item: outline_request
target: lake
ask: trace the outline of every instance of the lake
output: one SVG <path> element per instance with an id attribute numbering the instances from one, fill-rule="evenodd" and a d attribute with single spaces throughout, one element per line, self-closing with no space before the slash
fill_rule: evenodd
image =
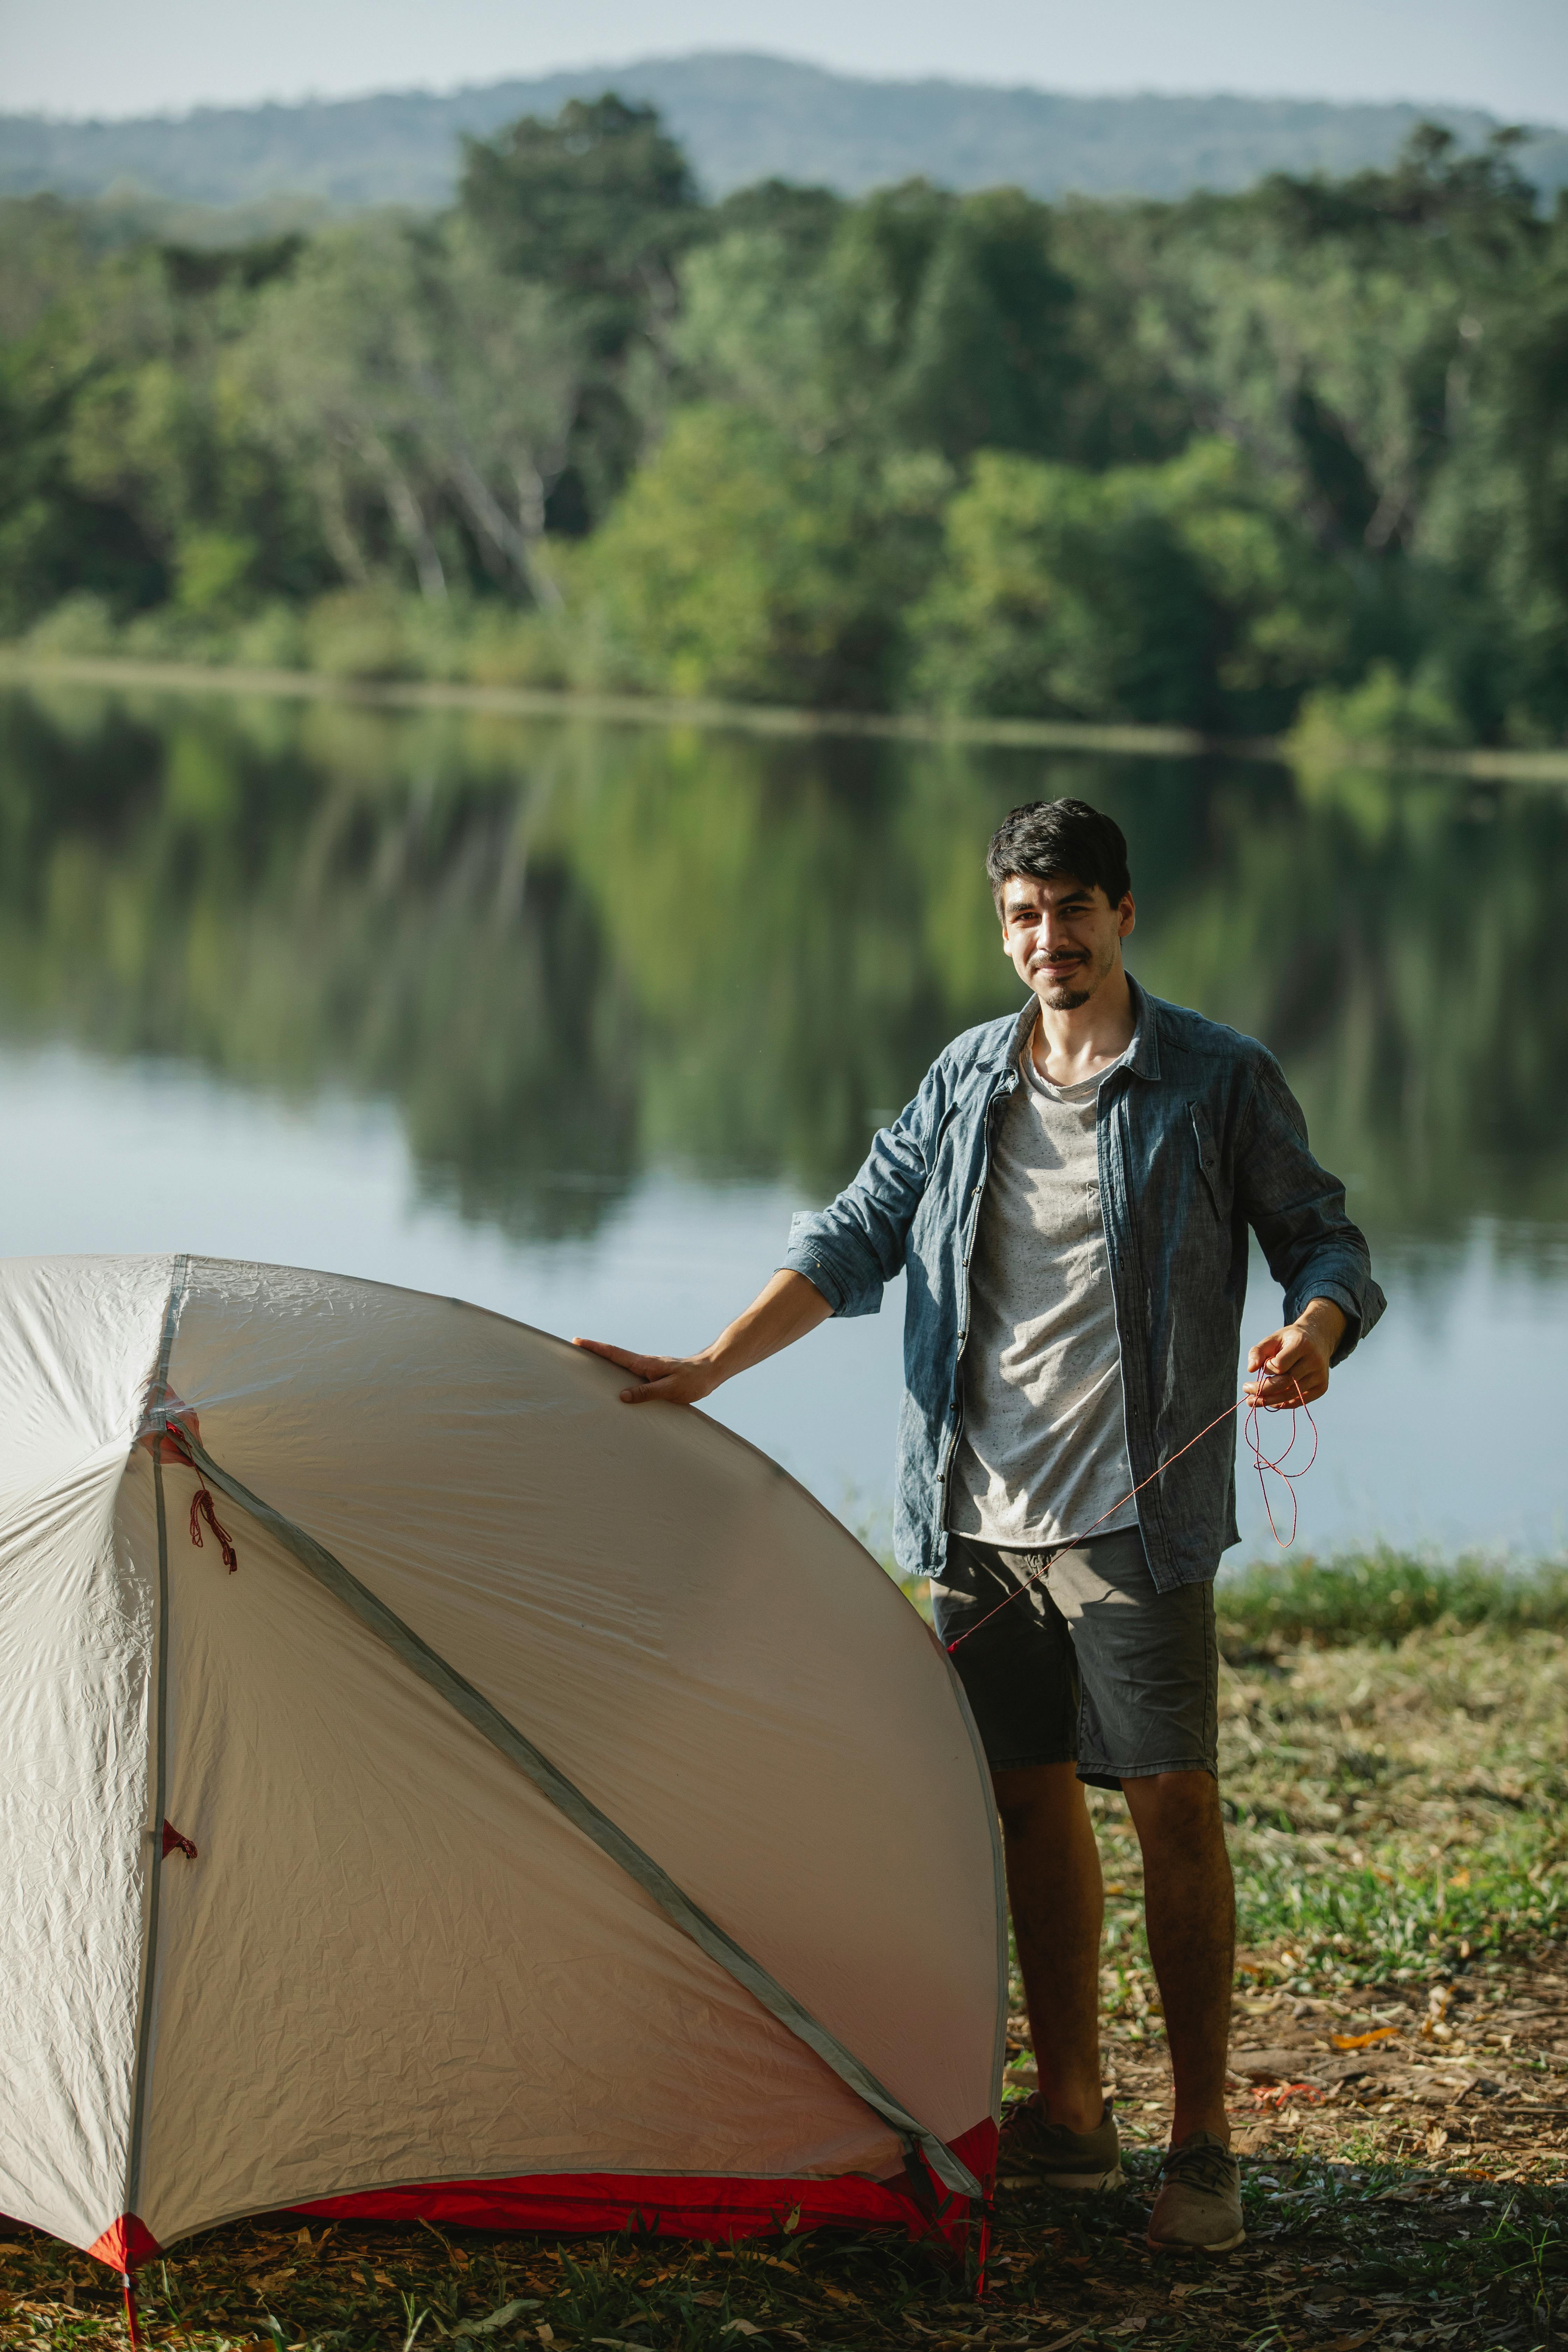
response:
<path id="1" fill-rule="evenodd" d="M 1322 1451 L 1300 1494 L 1302 1549 L 1390 1543 L 1555 1556 L 1568 1540 L 1562 1398 L 1568 1378 L 1568 793 L 1353 772 L 1300 780 L 1280 766 L 888 742 L 59 688 L 0 694 L 0 1094 L 6 1144 L 0 1253 L 185 1249 L 321 1266 L 465 1297 L 548 1328 L 679 1352 L 708 1340 L 776 1265 L 793 1209 L 830 1198 L 949 1036 L 1021 1001 L 1001 950 L 982 867 L 988 832 L 1016 801 L 1072 792 L 1112 812 L 1128 834 L 1140 915 L 1128 961 L 1147 987 L 1263 1038 L 1277 1053 L 1372 1244 L 1391 1311 L 1319 1408 Z M 900 1284 L 877 1318 L 835 1325 L 720 1393 L 711 1406 L 876 1541 L 885 1537 L 900 1374 Z M 1251 1475 L 1239 1481 L 1246 1558 L 1273 1551 Z M 1251 1337 L 1274 1327 L 1278 1297 L 1258 1261 L 1247 1318 Z"/>

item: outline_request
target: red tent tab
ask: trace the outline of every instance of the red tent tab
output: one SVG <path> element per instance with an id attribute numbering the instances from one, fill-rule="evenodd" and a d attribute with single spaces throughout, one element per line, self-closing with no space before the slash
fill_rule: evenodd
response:
<path id="1" fill-rule="evenodd" d="M 120 2273 L 127 2273 L 162 2253 L 161 2246 L 136 2214 L 124 2214 L 104 2231 L 87 2251 L 91 2257 Z"/>

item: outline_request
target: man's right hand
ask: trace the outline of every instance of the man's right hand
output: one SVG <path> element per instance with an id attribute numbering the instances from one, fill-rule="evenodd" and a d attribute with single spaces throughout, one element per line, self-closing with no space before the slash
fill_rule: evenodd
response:
<path id="1" fill-rule="evenodd" d="M 620 1391 L 620 1401 L 633 1403 L 654 1401 L 678 1404 L 694 1404 L 709 1395 L 721 1383 L 721 1374 L 703 1358 L 680 1359 L 638 1354 L 607 1343 L 574 1337 L 573 1344 L 635 1375 L 637 1384 Z"/>
<path id="2" fill-rule="evenodd" d="M 639 1354 L 610 1344 L 577 1338 L 572 1343 L 634 1375 L 637 1384 L 620 1391 L 621 1402 L 662 1402 L 684 1406 L 700 1402 L 725 1381 L 792 1343 L 830 1316 L 827 1301 L 808 1279 L 791 1270 L 777 1271 L 755 1301 L 705 1351 L 687 1359 Z"/>

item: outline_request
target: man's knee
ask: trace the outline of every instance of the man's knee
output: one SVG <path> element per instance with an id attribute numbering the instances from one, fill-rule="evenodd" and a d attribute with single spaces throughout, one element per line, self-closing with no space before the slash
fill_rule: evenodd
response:
<path id="1" fill-rule="evenodd" d="M 1223 1842 L 1223 1822 L 1216 1776 L 1202 1769 L 1154 1774 L 1123 1782 L 1123 1789 L 1140 1839 L 1192 1845 Z"/>
<path id="2" fill-rule="evenodd" d="M 1005 1841 L 1011 1843 L 1027 1843 L 1038 1836 L 1058 1834 L 1070 1815 L 1082 1810 L 1084 1800 L 1073 1763 L 999 1770 L 993 1774 L 993 1790 Z"/>

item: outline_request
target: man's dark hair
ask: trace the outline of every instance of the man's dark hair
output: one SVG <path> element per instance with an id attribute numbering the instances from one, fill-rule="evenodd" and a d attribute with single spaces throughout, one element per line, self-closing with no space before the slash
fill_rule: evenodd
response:
<path id="1" fill-rule="evenodd" d="M 1029 803 L 1012 809 L 990 841 L 985 867 L 999 912 L 1006 879 L 1022 875 L 1042 879 L 1068 876 L 1089 887 L 1100 887 L 1113 908 L 1131 889 L 1126 840 L 1113 819 L 1075 798 Z"/>

